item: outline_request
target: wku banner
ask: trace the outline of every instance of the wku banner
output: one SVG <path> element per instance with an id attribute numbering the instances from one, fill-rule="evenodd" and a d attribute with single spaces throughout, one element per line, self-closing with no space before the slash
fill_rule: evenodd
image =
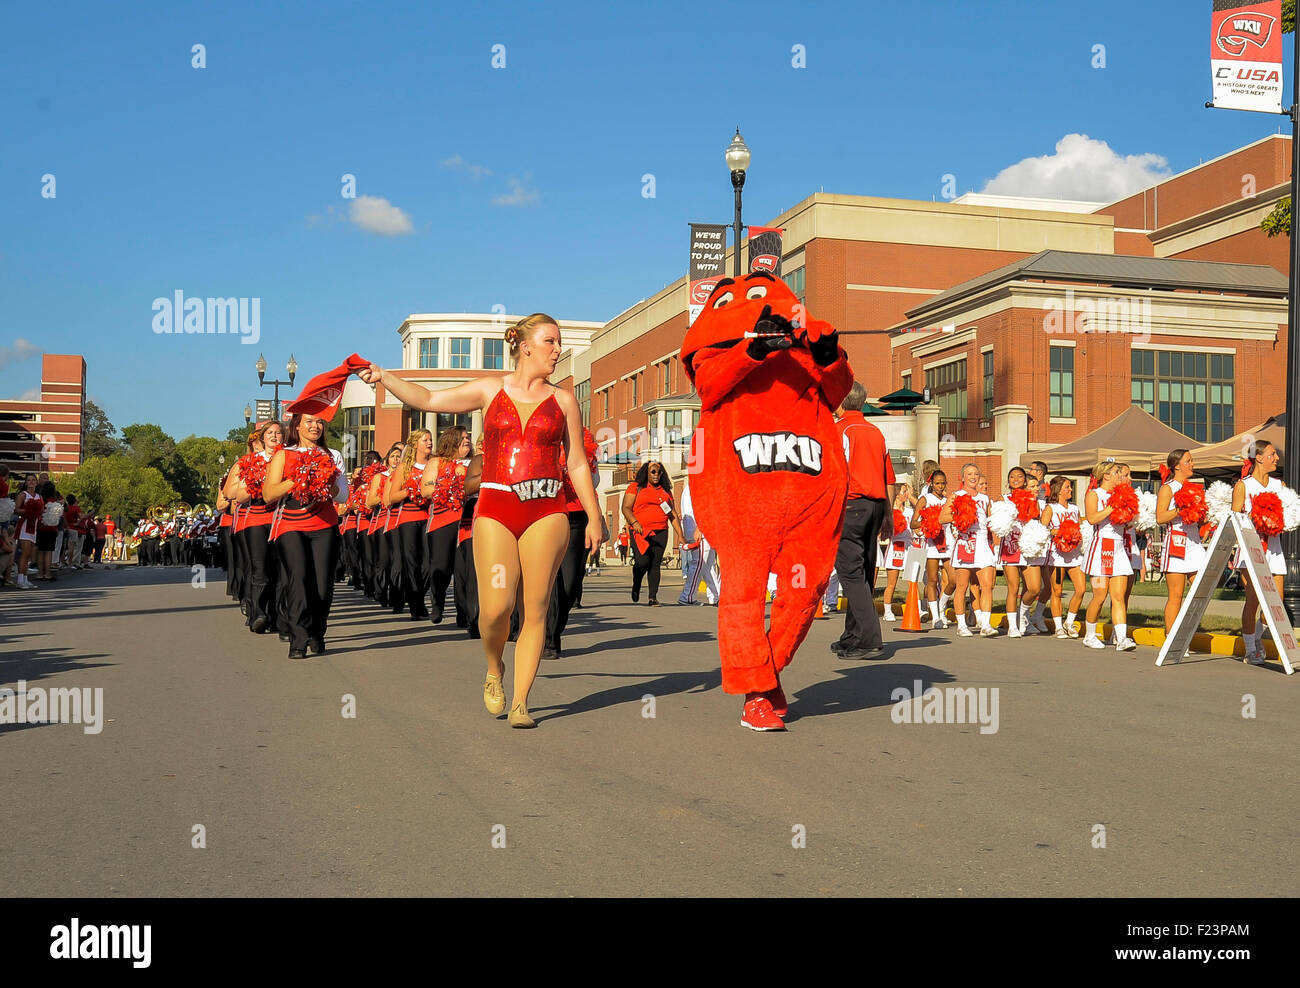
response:
<path id="1" fill-rule="evenodd" d="M 691 223 L 690 243 L 688 325 L 695 321 L 716 284 L 724 275 L 724 265 L 726 249 L 726 225 Z"/>
<path id="2" fill-rule="evenodd" d="M 1214 107 L 1276 113 L 1281 113 L 1283 77 L 1281 0 L 1213 0 L 1211 54 Z"/>
<path id="3" fill-rule="evenodd" d="M 779 228 L 748 226 L 749 262 L 748 271 L 766 271 L 779 278 L 781 274 L 782 236 L 783 230 Z"/>

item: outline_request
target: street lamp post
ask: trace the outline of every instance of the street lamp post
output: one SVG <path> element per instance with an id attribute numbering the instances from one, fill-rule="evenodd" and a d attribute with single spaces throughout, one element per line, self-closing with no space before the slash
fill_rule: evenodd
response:
<path id="1" fill-rule="evenodd" d="M 730 171 L 735 200 L 734 239 L 734 260 L 733 269 L 735 278 L 741 278 L 742 193 L 746 172 L 749 166 L 751 157 L 750 151 L 744 142 L 737 127 L 735 136 L 725 152 L 725 160 Z"/>
<path id="2" fill-rule="evenodd" d="M 283 416 L 278 393 L 280 385 L 291 387 L 298 368 L 296 361 L 292 354 L 286 366 L 289 377 L 288 381 L 273 380 L 269 382 L 263 379 L 268 366 L 263 355 L 260 354 L 256 365 L 260 386 L 274 385 L 273 411 L 273 418 L 278 421 Z"/>

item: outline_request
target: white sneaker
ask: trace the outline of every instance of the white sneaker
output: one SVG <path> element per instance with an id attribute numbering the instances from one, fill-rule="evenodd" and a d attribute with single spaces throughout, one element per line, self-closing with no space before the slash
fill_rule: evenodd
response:
<path id="1" fill-rule="evenodd" d="M 887 622 L 896 622 L 898 619 L 891 611 L 887 610 L 884 613 L 884 620 Z"/>
<path id="2" fill-rule="evenodd" d="M 1024 636 L 1027 632 L 1022 632 L 1017 626 L 1013 625 L 1009 627 L 1007 636 L 1010 638 L 1019 638 Z"/>
<path id="3" fill-rule="evenodd" d="M 957 628 L 958 635 L 964 637 L 973 637 L 974 633 L 966 626 L 958 623 Z"/>
<path id="4" fill-rule="evenodd" d="M 1074 624 L 1064 625 L 1068 637 L 1071 639 L 1077 639 L 1080 637 L 1080 633 Z"/>
<path id="5" fill-rule="evenodd" d="M 1136 649 L 1136 642 L 1129 637 L 1125 637 L 1122 641 L 1118 642 L 1116 646 L 1116 650 L 1122 652 L 1131 651 Z"/>
<path id="6" fill-rule="evenodd" d="M 1097 649 L 1104 649 L 1107 647 L 1097 637 L 1094 636 L 1090 637 L 1084 638 L 1083 643 L 1086 647 Z"/>
<path id="7" fill-rule="evenodd" d="M 1067 632 L 1064 626 L 1063 626 L 1055 632 L 1055 638 L 1063 640 L 1068 640 L 1070 636 Z"/>
<path id="8" fill-rule="evenodd" d="M 979 633 L 981 637 L 996 637 L 1000 634 L 996 629 L 990 626 L 985 627 L 980 629 Z"/>

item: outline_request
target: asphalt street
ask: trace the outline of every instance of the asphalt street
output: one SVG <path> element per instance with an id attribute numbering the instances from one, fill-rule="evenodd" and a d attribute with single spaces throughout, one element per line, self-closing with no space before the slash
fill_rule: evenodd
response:
<path id="1" fill-rule="evenodd" d="M 817 621 L 785 679 L 792 709 L 786 734 L 757 734 L 739 726 L 741 699 L 721 693 L 714 608 L 632 605 L 626 569 L 591 577 L 559 660 L 545 662 L 529 703 L 539 729 L 514 731 L 482 708 L 482 647 L 457 629 L 390 615 L 340 584 L 325 656 L 291 663 L 276 636 L 251 636 L 214 570 L 206 587 L 193 586 L 189 569 L 123 569 L 72 574 L 37 591 L 0 591 L 0 686 L 103 688 L 102 730 L 88 734 L 81 724 L 0 724 L 0 894 L 7 896 L 670 896 L 875 895 L 898 896 L 1293 896 L 1300 892 L 1296 777 L 1286 764 L 1300 717 L 1300 678 L 1215 655 L 1157 669 L 1153 648 L 1119 655 L 1049 638 L 958 639 L 953 631 L 907 635 L 887 629 L 889 659 L 848 663 L 828 651 L 841 621 Z M 997 723 L 898 723 L 890 692 L 916 683 L 998 691 Z M 669 573 L 660 599 L 676 601 L 681 574 Z"/>

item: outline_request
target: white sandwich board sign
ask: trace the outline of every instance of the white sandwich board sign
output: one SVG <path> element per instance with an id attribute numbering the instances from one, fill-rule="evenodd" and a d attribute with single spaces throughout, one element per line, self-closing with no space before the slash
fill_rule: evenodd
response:
<path id="1" fill-rule="evenodd" d="M 1174 624 L 1156 660 L 1157 665 L 1180 661 L 1198 628 L 1215 589 L 1236 548 L 1241 547 L 1245 563 L 1245 572 L 1255 591 L 1287 675 L 1293 674 L 1300 657 L 1290 621 L 1276 588 L 1260 538 L 1246 514 L 1231 513 L 1216 530 L 1207 549 L 1206 560 L 1195 578 Z"/>

